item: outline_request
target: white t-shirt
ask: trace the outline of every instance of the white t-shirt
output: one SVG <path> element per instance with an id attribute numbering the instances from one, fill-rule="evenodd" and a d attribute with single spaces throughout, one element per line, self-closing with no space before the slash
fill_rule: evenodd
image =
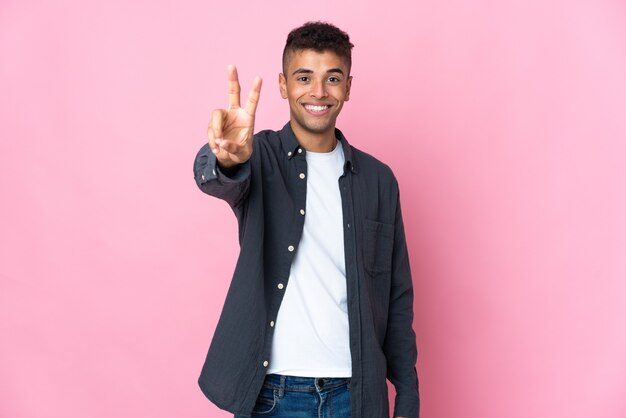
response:
<path id="1" fill-rule="evenodd" d="M 351 377 L 351 361 L 349 341 L 342 205 L 338 180 L 343 173 L 344 157 L 342 146 L 339 141 L 334 150 L 328 153 L 306 152 L 308 171 L 305 216 L 302 236 L 290 272 L 290 276 L 283 300 L 276 319 L 270 364 L 267 373 L 309 377 Z"/>

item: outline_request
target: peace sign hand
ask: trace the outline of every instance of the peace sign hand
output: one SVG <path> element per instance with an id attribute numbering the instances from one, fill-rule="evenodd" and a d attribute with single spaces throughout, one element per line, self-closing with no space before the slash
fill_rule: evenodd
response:
<path id="1" fill-rule="evenodd" d="M 252 153 L 252 144 L 254 132 L 254 122 L 256 110 L 260 95 L 262 80 L 258 75 L 254 80 L 244 109 L 240 107 L 240 86 L 235 65 L 228 65 L 229 109 L 214 109 L 208 128 L 208 134 L 209 146 L 217 158 L 219 165 L 224 168 L 229 168 L 247 161 Z"/>

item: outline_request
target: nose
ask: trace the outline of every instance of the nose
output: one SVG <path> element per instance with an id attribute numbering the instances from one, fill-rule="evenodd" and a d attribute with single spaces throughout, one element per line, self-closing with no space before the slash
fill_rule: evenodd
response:
<path id="1" fill-rule="evenodd" d="M 322 98 L 327 96 L 326 88 L 325 87 L 325 83 L 322 81 L 313 81 L 311 84 L 311 96 L 317 98 Z"/>

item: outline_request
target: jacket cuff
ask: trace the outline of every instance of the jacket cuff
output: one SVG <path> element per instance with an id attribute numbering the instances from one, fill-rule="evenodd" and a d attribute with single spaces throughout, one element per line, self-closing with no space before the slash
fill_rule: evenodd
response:
<path id="1" fill-rule="evenodd" d="M 199 153 L 197 160 L 200 164 L 197 164 L 196 179 L 198 185 L 202 185 L 216 179 L 221 183 L 234 183 L 241 182 L 249 176 L 250 172 L 249 162 L 237 165 L 228 169 L 219 168 L 216 157 L 206 144 Z"/>
<path id="2" fill-rule="evenodd" d="M 395 402 L 394 413 L 394 417 L 419 418 L 420 402 L 419 397 L 409 396 L 396 395 Z"/>

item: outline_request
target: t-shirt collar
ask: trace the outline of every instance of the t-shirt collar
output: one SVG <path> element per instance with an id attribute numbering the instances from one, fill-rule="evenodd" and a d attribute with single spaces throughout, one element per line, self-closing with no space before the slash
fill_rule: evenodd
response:
<path id="1" fill-rule="evenodd" d="M 302 155 L 305 151 L 299 143 L 291 127 L 290 122 L 287 122 L 281 131 L 278 132 L 281 142 L 283 150 L 287 155 L 290 160 L 297 155 Z M 354 174 L 358 171 L 354 160 L 353 159 L 352 148 L 345 137 L 339 129 L 335 128 L 335 135 L 342 145 L 345 159 L 345 169 L 350 169 Z"/>

